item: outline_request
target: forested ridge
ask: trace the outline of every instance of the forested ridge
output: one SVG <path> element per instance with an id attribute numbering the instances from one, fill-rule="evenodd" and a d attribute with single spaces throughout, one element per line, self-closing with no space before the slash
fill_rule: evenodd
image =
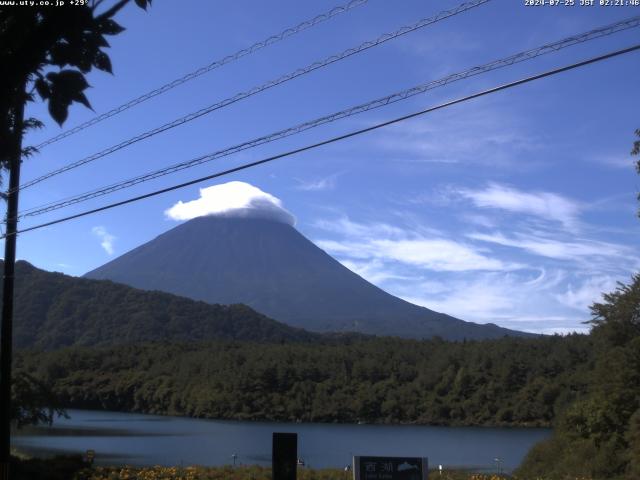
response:
<path id="1" fill-rule="evenodd" d="M 275 321 L 243 305 L 213 305 L 157 291 L 145 291 L 108 281 L 83 279 L 41 270 L 22 260 L 16 266 L 14 347 L 48 350 L 69 346 L 107 345 L 156 341 L 248 340 L 253 341 L 299 341 L 306 342 L 318 339 L 319 335 Z"/>
<path id="2" fill-rule="evenodd" d="M 19 368 L 52 386 L 62 405 L 67 407 L 101 409 L 225 419 L 290 421 L 410 423 L 441 425 L 504 425 L 549 426 L 559 411 L 583 393 L 591 366 L 591 338 L 574 334 L 568 337 L 550 337 L 531 339 L 506 339 L 476 342 L 415 341 L 385 338 L 306 344 L 280 344 L 224 342 L 204 343 L 169 343 L 93 348 L 73 347 L 51 352 L 21 352 L 15 361 Z"/>

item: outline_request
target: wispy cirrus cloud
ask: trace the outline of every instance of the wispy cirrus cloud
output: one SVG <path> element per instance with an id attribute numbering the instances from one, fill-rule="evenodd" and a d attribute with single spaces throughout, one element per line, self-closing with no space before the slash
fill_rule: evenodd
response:
<path id="1" fill-rule="evenodd" d="M 299 183 L 295 187 L 295 189 L 303 191 L 310 191 L 308 192 L 321 191 L 332 190 L 336 185 L 336 181 L 340 174 L 339 173 L 316 179 L 305 180 L 298 178 L 294 178 Z"/>
<path id="2" fill-rule="evenodd" d="M 423 234 L 382 223 L 363 224 L 342 218 L 333 222 L 320 222 L 320 226 L 331 232 L 343 232 L 345 239 L 316 241 L 320 246 L 339 259 L 343 265 L 389 292 L 412 303 L 467 320 L 482 323 L 496 322 L 513 328 L 540 332 L 533 322 L 520 324 L 520 317 L 557 318 L 557 307 L 568 309 L 557 301 L 552 305 L 549 299 L 568 275 L 560 269 L 536 269 L 492 256 L 490 252 L 469 244 Z M 575 331 L 570 327 L 583 320 L 579 313 L 569 312 L 573 315 L 560 316 L 552 328 L 559 332 Z"/>
<path id="3" fill-rule="evenodd" d="M 348 259 L 361 259 L 377 260 L 381 262 L 396 262 L 435 271 L 473 271 L 478 270 L 501 271 L 521 268 L 521 265 L 504 262 L 486 255 L 482 250 L 466 243 L 440 237 L 428 236 L 423 233 L 404 230 L 390 225 L 382 224 L 367 225 L 349 221 L 344 217 L 336 222 L 317 223 L 316 226 L 328 227 L 335 232 L 334 225 L 339 224 L 343 227 L 341 232 L 349 237 L 349 240 L 322 239 L 315 242 L 331 254 Z"/>
<path id="4" fill-rule="evenodd" d="M 618 281 L 612 276 L 596 277 L 588 277 L 580 283 L 578 282 L 573 282 L 568 285 L 565 291 L 555 296 L 560 303 L 576 310 L 583 311 L 588 310 L 589 306 L 595 302 L 602 300 L 602 294 L 615 290 Z"/>
<path id="5" fill-rule="evenodd" d="M 346 267 L 372 283 L 378 285 L 391 280 L 414 281 L 415 278 L 395 271 L 386 267 L 383 261 L 377 259 L 369 260 L 344 259 L 340 262 Z"/>
<path id="6" fill-rule="evenodd" d="M 630 262 L 638 264 L 640 260 L 636 255 L 633 249 L 627 246 L 614 243 L 576 237 L 570 239 L 562 238 L 553 233 L 545 235 L 540 232 L 516 232 L 508 235 L 498 232 L 493 233 L 470 233 L 466 235 L 468 238 L 494 244 L 520 249 L 539 256 L 560 260 L 576 261 L 591 260 L 596 258 L 613 260 L 619 263 L 621 259 L 626 259 L 626 263 Z"/>
<path id="7" fill-rule="evenodd" d="M 350 238 L 361 238 L 365 237 L 380 238 L 403 238 L 407 234 L 406 229 L 383 222 L 376 222 L 362 223 L 351 221 L 347 216 L 341 216 L 330 220 L 326 219 L 316 220 L 313 224 L 315 227 L 328 232 L 337 233 Z"/>
<path id="8" fill-rule="evenodd" d="M 554 297 L 555 293 L 565 280 L 568 272 L 560 270 L 549 271 L 544 270 L 532 279 L 529 272 L 511 272 L 507 274 L 496 272 L 481 272 L 472 276 L 450 278 L 444 281 L 419 283 L 410 286 L 399 283 L 390 289 L 397 295 L 412 303 L 478 323 L 497 323 L 505 327 L 538 333 L 557 333 L 586 332 L 589 328 L 581 323 L 590 318 L 584 310 L 573 310 Z"/>
<path id="9" fill-rule="evenodd" d="M 522 134 L 523 129 L 517 127 L 523 122 L 520 118 L 513 115 L 503 108 L 469 107 L 463 116 L 456 112 L 442 112 L 438 117 L 412 121 L 397 127 L 391 127 L 380 134 L 375 143 L 375 147 L 391 154 L 399 160 L 430 163 L 453 164 L 475 164 L 497 166 L 511 165 L 522 169 L 522 164 L 515 163 L 518 153 L 534 151 L 541 147 L 536 138 Z"/>
<path id="10" fill-rule="evenodd" d="M 462 188 L 455 190 L 455 194 L 470 201 L 477 207 L 481 209 L 494 209 L 506 211 L 511 213 L 534 216 L 543 220 L 559 222 L 568 228 L 575 228 L 578 223 L 578 219 L 583 209 L 579 203 L 556 193 L 541 191 L 525 191 L 496 183 L 491 183 L 483 189 L 470 189 Z"/>
<path id="11" fill-rule="evenodd" d="M 313 226 L 321 231 L 317 243 L 347 267 L 385 290 L 410 302 L 466 320 L 481 323 L 496 323 L 505 327 L 541 333 L 588 332 L 589 326 L 582 323 L 590 319 L 589 306 L 614 289 L 617 281 L 627 281 L 631 272 L 640 270 L 640 256 L 634 246 L 603 231 L 607 227 L 594 222 L 594 201 L 582 202 L 555 192 L 521 188 L 490 182 L 481 187 L 439 187 L 417 192 L 401 204 L 404 208 L 399 212 L 392 209 L 374 214 L 373 221 L 354 222 L 339 212 L 336 219 L 316 221 Z M 446 222 L 440 214 L 446 209 Z"/>
<path id="12" fill-rule="evenodd" d="M 394 261 L 435 271 L 505 270 L 519 267 L 514 264 L 509 264 L 482 254 L 477 249 L 459 242 L 443 239 L 412 238 L 403 240 L 373 239 L 356 242 L 338 242 L 330 240 L 320 240 L 317 245 L 333 254 L 337 254 L 351 258 L 365 258 Z"/>
<path id="13" fill-rule="evenodd" d="M 630 155 L 626 152 L 620 154 L 603 155 L 594 157 L 594 162 L 605 166 L 617 169 L 624 169 L 633 170 L 638 159 L 635 159 Z"/>

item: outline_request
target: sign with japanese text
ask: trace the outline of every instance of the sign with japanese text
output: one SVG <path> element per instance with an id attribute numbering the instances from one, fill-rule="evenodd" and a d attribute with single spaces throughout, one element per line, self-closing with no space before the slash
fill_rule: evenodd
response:
<path id="1" fill-rule="evenodd" d="M 393 457 L 353 456 L 353 470 L 354 480 L 427 480 L 428 476 L 428 462 L 427 458 L 413 457 Z"/>

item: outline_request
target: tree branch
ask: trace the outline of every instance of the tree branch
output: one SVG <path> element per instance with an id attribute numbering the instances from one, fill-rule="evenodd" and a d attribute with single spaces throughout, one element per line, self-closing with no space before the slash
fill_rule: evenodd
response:
<path id="1" fill-rule="evenodd" d="M 123 8 L 131 0 L 119 0 L 116 4 L 109 9 L 104 12 L 97 17 L 96 16 L 97 20 L 101 20 L 110 18 Z"/>

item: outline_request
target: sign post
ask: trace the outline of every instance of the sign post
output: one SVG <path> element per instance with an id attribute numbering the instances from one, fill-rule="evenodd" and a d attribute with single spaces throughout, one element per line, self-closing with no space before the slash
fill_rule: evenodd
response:
<path id="1" fill-rule="evenodd" d="M 353 456 L 353 476 L 354 480 L 428 480 L 428 459 L 419 457 L 389 457 L 367 456 Z"/>
<path id="2" fill-rule="evenodd" d="M 272 452 L 272 480 L 296 480 L 297 476 L 297 433 L 273 433 Z"/>

